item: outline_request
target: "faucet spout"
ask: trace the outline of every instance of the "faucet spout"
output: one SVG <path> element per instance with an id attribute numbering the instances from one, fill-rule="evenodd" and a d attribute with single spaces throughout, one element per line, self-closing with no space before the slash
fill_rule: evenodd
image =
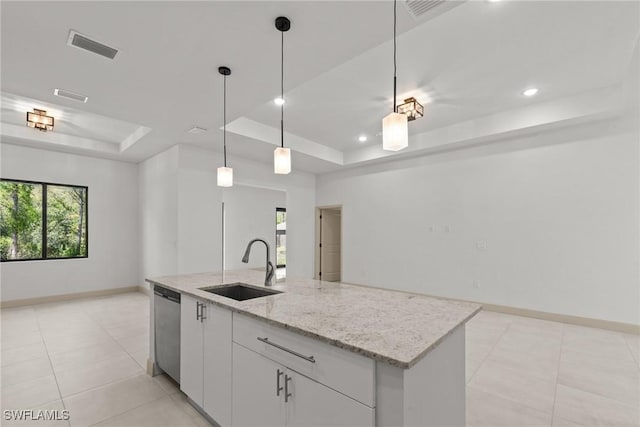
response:
<path id="1" fill-rule="evenodd" d="M 264 285 L 268 287 L 272 286 L 272 280 L 274 273 L 274 267 L 270 260 L 270 247 L 268 243 L 263 239 L 259 238 L 255 238 L 249 242 L 246 248 L 242 261 L 244 263 L 248 263 L 252 245 L 256 242 L 261 242 L 265 244 L 266 248 L 266 266 L 265 281 Z"/>

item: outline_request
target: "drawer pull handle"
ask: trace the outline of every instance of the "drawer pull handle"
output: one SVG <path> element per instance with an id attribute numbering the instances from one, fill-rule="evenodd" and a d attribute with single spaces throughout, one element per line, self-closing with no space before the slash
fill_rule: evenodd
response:
<path id="1" fill-rule="evenodd" d="M 291 376 L 285 375 L 285 403 L 288 403 L 289 398 L 293 395 L 289 391 L 289 387 L 288 385 L 292 378 Z"/>
<path id="2" fill-rule="evenodd" d="M 275 343 L 270 341 L 267 336 L 263 338 L 261 337 L 257 337 L 257 341 L 258 340 L 264 343 L 272 346 L 289 353 L 301 358 L 307 361 L 312 363 L 316 363 L 314 356 L 306 356 Z"/>
<path id="3" fill-rule="evenodd" d="M 284 372 L 279 369 L 277 369 L 277 383 L 276 396 L 279 396 L 281 391 L 283 390 L 283 388 L 280 384 L 280 379 Z"/>

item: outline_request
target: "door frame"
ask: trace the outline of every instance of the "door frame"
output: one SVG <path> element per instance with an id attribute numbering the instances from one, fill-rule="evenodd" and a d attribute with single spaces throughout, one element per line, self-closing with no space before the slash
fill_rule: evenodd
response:
<path id="1" fill-rule="evenodd" d="M 341 279 L 342 281 L 343 259 L 343 223 L 342 219 L 343 205 L 324 205 L 315 207 L 315 232 L 314 255 L 314 272 L 313 279 L 320 280 L 319 276 L 321 264 L 321 254 L 320 250 L 321 236 L 320 232 L 321 230 L 321 221 L 320 216 L 323 209 L 331 209 L 340 210 L 340 269 Z"/>

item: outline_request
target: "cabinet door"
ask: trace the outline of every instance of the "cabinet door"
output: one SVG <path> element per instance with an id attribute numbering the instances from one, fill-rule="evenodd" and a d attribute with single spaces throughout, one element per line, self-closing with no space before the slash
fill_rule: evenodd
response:
<path id="1" fill-rule="evenodd" d="M 183 294 L 181 298 L 181 312 L 180 375 L 180 387 L 183 392 L 197 404 L 201 407 L 203 406 L 203 324 L 197 317 L 198 304 L 197 300 Z"/>
<path id="2" fill-rule="evenodd" d="M 204 334 L 204 402 L 203 410 L 223 427 L 231 426 L 231 389 L 232 353 L 232 311 L 208 303 L 205 307 Z"/>
<path id="3" fill-rule="evenodd" d="M 332 426 L 339 427 L 374 427 L 374 409 L 360 403 L 340 393 L 301 375 L 288 370 L 286 375 L 291 378 L 287 385 L 288 391 L 291 395 L 286 406 L 287 427 L 300 427 L 305 426 L 312 427 L 328 427 Z"/>
<path id="4" fill-rule="evenodd" d="M 281 373 L 279 380 L 282 387 L 284 387 L 285 368 L 266 358 L 235 343 L 233 343 L 233 380 L 232 417 L 233 425 L 239 427 L 280 427 L 285 426 L 284 397 L 284 390 L 278 393 L 277 389 L 278 381 L 278 372 Z"/>

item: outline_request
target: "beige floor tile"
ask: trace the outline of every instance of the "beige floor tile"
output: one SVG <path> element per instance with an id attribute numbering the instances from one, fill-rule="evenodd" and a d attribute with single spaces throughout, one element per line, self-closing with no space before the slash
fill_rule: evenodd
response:
<path id="1" fill-rule="evenodd" d="M 142 351 L 131 354 L 130 355 L 136 362 L 142 368 L 146 371 L 147 362 L 148 358 L 149 355 L 147 349 Z"/>
<path id="2" fill-rule="evenodd" d="M 35 343 L 23 346 L 10 348 L 8 349 L 2 348 L 1 358 L 2 360 L 2 366 L 6 366 L 18 363 L 32 360 L 42 358 L 47 356 L 46 348 L 43 342 L 40 341 Z"/>
<path id="3" fill-rule="evenodd" d="M 624 337 L 627 344 L 633 357 L 638 365 L 640 366 L 640 335 L 624 334 Z"/>
<path id="4" fill-rule="evenodd" d="M 58 400 L 61 398 L 55 378 L 53 375 L 42 377 L 10 385 L 2 385 L 2 409 L 34 409 L 39 405 Z"/>
<path id="5" fill-rule="evenodd" d="M 591 393 L 558 384 L 557 389 L 554 416 L 588 426 L 593 427 L 605 426 L 618 427 L 636 427 L 640 425 L 640 415 L 638 406 L 629 405 Z"/>
<path id="6" fill-rule="evenodd" d="M 174 380 L 165 374 L 160 375 L 156 376 L 152 379 L 168 394 L 172 394 L 180 392 L 179 385 Z"/>
<path id="7" fill-rule="evenodd" d="M 580 424 L 570 421 L 554 416 L 552 422 L 552 427 L 589 427 L 582 424 Z"/>
<path id="8" fill-rule="evenodd" d="M 166 396 L 166 394 L 154 380 L 144 374 L 126 380 L 117 382 L 68 397 L 64 398 L 65 405 L 69 409 L 71 417 L 70 423 L 72 427 L 82 427 L 92 425 L 118 415 L 149 402 Z"/>
<path id="9" fill-rule="evenodd" d="M 94 333 L 90 332 L 85 332 L 52 337 L 45 337 L 45 344 L 49 353 L 54 354 L 101 344 L 113 342 L 113 339 L 105 332 L 102 331 Z"/>
<path id="10" fill-rule="evenodd" d="M 563 349 L 586 353 L 606 359 L 619 360 L 632 360 L 633 356 L 630 353 L 628 345 L 621 333 L 572 325 L 566 325 L 564 330 L 563 343 Z"/>
<path id="11" fill-rule="evenodd" d="M 120 380 L 144 373 L 141 367 L 128 355 L 123 356 L 119 355 L 118 356 L 98 362 L 90 365 L 77 368 L 72 368 L 62 371 L 56 371 L 56 375 L 59 387 L 63 398 L 74 394 L 101 386 Z"/>
<path id="12" fill-rule="evenodd" d="M 547 413 L 552 414 L 553 408 L 556 383 L 554 382 L 544 381 L 526 371 L 506 368 L 503 364 L 488 359 L 477 371 L 468 385 L 474 388 L 518 403 L 531 408 Z"/>
<path id="13" fill-rule="evenodd" d="M 56 353 L 50 353 L 50 358 L 54 371 L 59 371 L 93 365 L 94 363 L 119 356 L 126 356 L 127 354 L 117 342 L 113 340 L 109 340 L 93 345 Z"/>
<path id="14" fill-rule="evenodd" d="M 42 341 L 42 337 L 38 331 L 28 331 L 10 330 L 8 332 L 3 331 L 2 336 L 2 349 L 6 350 L 27 345 L 41 343 Z"/>
<path id="15" fill-rule="evenodd" d="M 61 400 L 58 400 L 34 407 L 28 409 L 33 409 L 33 415 L 28 419 L 22 418 L 22 420 L 13 419 L 9 420 L 5 420 L 5 414 L 3 414 L 2 427 L 69 427 L 68 418 L 68 414 L 65 414 L 65 409 Z"/>
<path id="16" fill-rule="evenodd" d="M 545 413 L 506 399 L 476 389 L 472 387 L 467 387 L 467 394 L 466 423 L 467 427 L 546 427 L 551 426 L 551 414 Z"/>
<path id="17" fill-rule="evenodd" d="M 116 341 L 130 354 L 141 352 L 149 349 L 149 334 L 142 334 L 141 335 L 137 335 L 120 339 Z"/>
<path id="18" fill-rule="evenodd" d="M 116 327 L 105 327 L 105 329 L 109 335 L 116 339 L 122 339 L 135 336 L 145 335 L 149 334 L 149 323 L 143 323 L 141 324 L 129 324 L 123 325 Z"/>
<path id="19" fill-rule="evenodd" d="M 194 409 L 192 405 L 188 402 L 185 393 L 179 392 L 171 395 L 171 399 L 176 403 L 178 407 L 190 416 L 196 423 L 200 427 L 210 427 L 212 426 L 207 419 L 202 416 L 198 411 Z"/>
<path id="20" fill-rule="evenodd" d="M 633 405 L 640 405 L 640 371 L 633 360 L 616 360 L 606 359 L 586 353 L 569 350 L 563 350 L 561 358 L 558 379 L 558 383 L 613 399 Z"/>
<path id="21" fill-rule="evenodd" d="M 491 352 L 486 360 L 501 364 L 507 369 L 514 370 L 520 370 L 534 376 L 543 381 L 552 382 L 556 382 L 559 364 L 560 353 L 543 351 L 538 354 L 526 352 L 516 347 L 497 345 Z"/>
<path id="22" fill-rule="evenodd" d="M 183 427 L 200 427 L 195 419 L 182 410 L 178 406 L 169 395 L 163 398 L 146 404 L 120 415 L 111 418 L 95 425 L 97 427 L 174 427 L 178 426 Z"/>
<path id="23" fill-rule="evenodd" d="M 36 359 L 15 363 L 1 368 L 2 380 L 2 386 L 3 388 L 10 385 L 28 381 L 35 379 L 53 375 L 53 371 L 50 364 L 48 356 L 44 356 Z"/>

